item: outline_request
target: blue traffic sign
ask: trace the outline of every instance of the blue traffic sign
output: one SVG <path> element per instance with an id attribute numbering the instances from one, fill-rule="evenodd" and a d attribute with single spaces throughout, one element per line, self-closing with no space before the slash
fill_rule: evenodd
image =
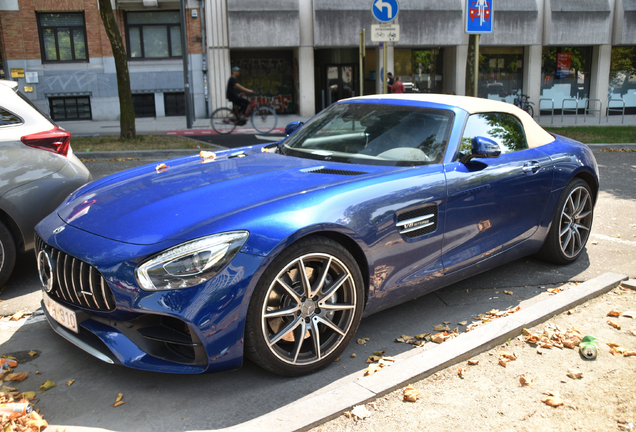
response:
<path id="1" fill-rule="evenodd" d="M 466 27 L 466 33 L 471 34 L 476 34 L 493 33 L 493 0 L 467 0 Z"/>
<path id="2" fill-rule="evenodd" d="M 377 20 L 381 22 L 389 22 L 395 19 L 397 15 L 399 10 L 399 6 L 397 0 L 372 0 L 372 5 L 371 7 L 372 13 Z"/>

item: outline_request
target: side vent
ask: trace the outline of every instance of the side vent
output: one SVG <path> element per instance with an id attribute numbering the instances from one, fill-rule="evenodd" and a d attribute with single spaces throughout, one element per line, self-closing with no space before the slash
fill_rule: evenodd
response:
<path id="1" fill-rule="evenodd" d="M 424 207 L 403 213 L 398 215 L 396 225 L 400 233 L 406 237 L 413 238 L 434 232 L 437 228 L 438 216 L 438 210 L 437 205 L 429 205 Z"/>
<path id="2" fill-rule="evenodd" d="M 315 168 L 304 171 L 308 173 L 327 174 L 337 175 L 352 176 L 368 174 L 365 172 L 356 171 L 340 170 L 332 169 L 321 167 Z"/>

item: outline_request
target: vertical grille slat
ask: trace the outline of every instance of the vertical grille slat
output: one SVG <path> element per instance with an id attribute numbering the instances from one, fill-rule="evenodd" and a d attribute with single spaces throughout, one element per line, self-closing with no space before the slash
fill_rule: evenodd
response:
<path id="1" fill-rule="evenodd" d="M 35 243 L 36 247 L 36 255 L 43 250 L 48 254 L 52 262 L 54 277 L 53 288 L 49 294 L 53 297 L 84 308 L 105 311 L 111 311 L 115 309 L 115 300 L 107 282 L 95 267 L 48 245 L 36 235 Z"/>

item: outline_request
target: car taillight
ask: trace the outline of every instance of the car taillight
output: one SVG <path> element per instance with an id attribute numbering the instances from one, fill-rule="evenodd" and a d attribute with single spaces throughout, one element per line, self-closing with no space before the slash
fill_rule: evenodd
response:
<path id="1" fill-rule="evenodd" d="M 59 154 L 63 156 L 67 156 L 70 143 L 71 135 L 70 133 L 57 127 L 49 131 L 41 132 L 28 135 L 21 137 L 21 141 L 28 146 L 48 151 Z"/>

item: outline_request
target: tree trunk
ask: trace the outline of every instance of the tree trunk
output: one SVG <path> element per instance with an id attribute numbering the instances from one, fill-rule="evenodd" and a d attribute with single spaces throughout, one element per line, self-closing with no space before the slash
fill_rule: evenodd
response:
<path id="1" fill-rule="evenodd" d="M 110 0 L 98 0 L 102 20 L 111 45 L 115 61 L 119 100 L 120 104 L 120 139 L 132 139 L 136 138 L 135 118 L 127 60 L 127 56 L 121 36 L 115 19 Z"/>
<path id="2" fill-rule="evenodd" d="M 478 72 L 478 65 L 475 64 L 476 34 L 470 34 L 469 37 L 468 51 L 466 69 L 466 90 L 465 92 L 466 96 L 472 96 L 477 97 L 475 90 L 474 80 L 475 76 Z"/>

